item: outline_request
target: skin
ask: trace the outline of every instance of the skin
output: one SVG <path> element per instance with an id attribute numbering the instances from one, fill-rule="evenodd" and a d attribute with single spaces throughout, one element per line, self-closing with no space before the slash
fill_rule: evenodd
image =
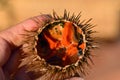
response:
<path id="1" fill-rule="evenodd" d="M 28 19 L 20 23 L 5 30 L 0 32 L 0 80 L 9 80 L 9 77 L 12 72 L 17 71 L 15 78 L 17 80 L 31 80 L 27 74 L 25 73 L 23 69 L 17 70 L 17 68 L 20 63 L 20 60 L 19 62 L 21 52 L 20 48 L 23 44 L 24 39 L 25 41 L 24 35 L 19 35 L 22 34 L 30 35 L 34 32 L 35 32 L 47 22 L 52 20 L 51 16 L 46 14 L 42 15 L 36 16 L 35 17 Z M 80 78 L 72 78 L 74 79 L 69 79 L 72 80 L 84 80 Z M 29 34 L 27 33 L 28 31 L 29 33 Z M 67 80 L 69 80 L 68 78 Z"/>

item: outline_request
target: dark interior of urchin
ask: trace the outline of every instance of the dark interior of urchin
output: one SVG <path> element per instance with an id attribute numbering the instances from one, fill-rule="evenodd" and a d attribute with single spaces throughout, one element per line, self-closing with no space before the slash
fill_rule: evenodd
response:
<path id="1" fill-rule="evenodd" d="M 55 41 L 59 41 L 57 40 L 52 38 L 50 35 L 48 31 L 48 29 L 50 29 L 54 27 L 54 26 L 60 24 L 64 29 L 64 24 L 66 23 L 62 22 L 56 22 L 54 23 L 49 25 L 48 24 L 44 30 L 43 28 L 43 31 L 38 35 L 38 39 L 36 49 L 37 47 L 38 55 L 42 58 L 44 58 L 46 62 L 52 65 L 64 67 L 64 66 L 69 65 L 75 63 L 78 59 L 79 56 L 83 54 L 82 49 L 78 48 L 78 52 L 76 56 L 72 56 L 67 59 L 66 58 L 66 62 L 64 61 L 63 60 L 63 56 L 65 56 L 65 54 L 66 48 L 60 48 L 58 49 L 54 48 L 56 49 L 51 49 L 50 46 L 49 42 L 46 40 L 44 33 L 51 38 L 53 39 L 51 40 Z M 79 41 L 80 45 L 83 41 L 83 36 L 81 35 L 80 34 L 77 35 L 78 38 L 78 35 L 79 35 Z M 52 57 L 51 55 L 52 53 Z"/>

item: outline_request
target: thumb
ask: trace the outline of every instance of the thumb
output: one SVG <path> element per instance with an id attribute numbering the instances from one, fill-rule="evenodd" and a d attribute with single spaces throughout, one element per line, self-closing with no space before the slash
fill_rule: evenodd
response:
<path id="1" fill-rule="evenodd" d="M 21 46 L 22 44 L 23 46 L 23 41 L 25 41 L 25 39 L 24 35 L 20 35 L 23 34 L 28 35 L 27 31 L 33 33 L 31 32 L 36 32 L 39 28 L 44 26 L 46 23 L 47 22 L 51 21 L 52 19 L 50 15 L 39 15 L 41 16 L 37 16 L 26 20 L 8 29 L 1 32 L 0 33 L 0 66 L 4 65 L 8 59 L 11 54 L 11 52 L 13 52 L 16 48 Z"/>
<path id="2" fill-rule="evenodd" d="M 17 47 L 21 45 L 23 44 L 21 43 L 24 38 L 23 39 L 23 35 L 20 34 L 27 34 L 26 31 L 30 32 L 34 32 L 38 30 L 39 28 L 44 26 L 47 22 L 51 21 L 52 19 L 50 15 L 47 15 L 43 14 L 45 15 L 36 16 L 32 18 L 26 20 L 18 24 L 17 25 L 10 28 L 4 31 L 0 32 L 0 37 L 1 37 L 7 41 L 12 45 L 10 46 L 17 46 Z"/>

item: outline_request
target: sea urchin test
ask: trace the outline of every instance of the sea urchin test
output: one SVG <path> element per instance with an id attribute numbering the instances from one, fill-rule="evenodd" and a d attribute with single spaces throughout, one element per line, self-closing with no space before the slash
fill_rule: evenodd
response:
<path id="1" fill-rule="evenodd" d="M 57 12 L 53 12 L 53 21 L 47 23 L 47 24 L 40 28 L 38 32 L 35 37 L 34 47 L 33 51 L 34 49 L 35 54 L 32 54 L 23 59 L 23 61 L 28 61 L 26 65 L 25 65 L 27 68 L 26 72 L 30 74 L 31 79 L 46 80 L 64 80 L 64 79 L 76 76 L 80 76 L 81 77 L 84 73 L 85 75 L 85 66 L 88 65 L 89 65 L 88 60 L 92 62 L 91 58 L 91 54 L 90 50 L 95 47 L 94 46 L 93 44 L 94 42 L 94 38 L 90 35 L 96 31 L 91 30 L 94 26 L 90 24 L 90 21 L 93 19 L 90 19 L 86 21 L 82 21 L 80 20 L 81 14 L 80 12 L 76 17 L 73 13 L 73 15 L 69 15 L 71 14 L 65 10 L 63 16 L 59 16 L 55 13 Z"/>

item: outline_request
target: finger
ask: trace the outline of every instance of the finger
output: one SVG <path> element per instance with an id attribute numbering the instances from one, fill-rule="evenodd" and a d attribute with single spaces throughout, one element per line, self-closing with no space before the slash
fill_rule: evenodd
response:
<path id="1" fill-rule="evenodd" d="M 0 39 L 0 67 L 2 67 L 2 65 L 4 65 L 4 62 L 5 64 L 8 59 L 11 52 L 11 47 L 7 41 L 1 38 Z"/>
<path id="2" fill-rule="evenodd" d="M 23 23 L 23 24 L 20 24 L 23 25 L 23 27 L 25 30 L 27 30 L 27 31 L 37 31 L 39 27 L 40 28 L 40 27 L 43 27 L 46 23 L 52 21 L 52 18 L 51 15 L 48 15 L 48 14 L 43 14 L 44 15 L 36 16 L 30 19 Z M 35 24 L 32 27 L 28 27 L 31 26 L 31 24 Z M 34 23 L 34 22 L 36 22 Z M 30 24 L 30 23 L 32 23 Z M 28 23 L 28 24 L 27 24 Z M 35 23 L 36 23 L 36 24 Z"/>
<path id="3" fill-rule="evenodd" d="M 28 77 L 27 72 L 26 74 L 24 68 L 20 68 L 16 74 L 15 75 L 15 80 L 31 80 L 29 76 Z"/>
<path id="4" fill-rule="evenodd" d="M 18 49 L 19 50 L 14 51 L 14 53 L 12 53 L 6 64 L 2 67 L 5 67 L 3 68 L 4 72 L 8 74 L 9 75 L 14 72 L 16 72 L 19 65 L 21 61 L 18 61 L 21 59 L 21 55 L 20 57 L 21 53 L 24 53 L 22 51 Z"/>
<path id="5" fill-rule="evenodd" d="M 0 66 L 0 80 L 5 80 L 5 78 L 2 68 Z"/>
<path id="6" fill-rule="evenodd" d="M 83 78 L 77 77 L 72 77 L 74 78 L 66 79 L 67 80 L 85 80 Z"/>
<path id="7" fill-rule="evenodd" d="M 36 31 L 41 27 L 42 27 L 48 22 L 52 20 L 51 16 L 49 15 L 39 15 L 41 16 L 37 16 L 26 20 L 13 27 L 10 28 L 4 31 L 0 32 L 0 36 L 10 43 L 10 44 L 14 46 L 18 46 L 22 45 L 22 41 L 24 40 L 23 35 L 20 34 L 28 34 L 24 31 L 28 31 L 31 32 Z"/>

